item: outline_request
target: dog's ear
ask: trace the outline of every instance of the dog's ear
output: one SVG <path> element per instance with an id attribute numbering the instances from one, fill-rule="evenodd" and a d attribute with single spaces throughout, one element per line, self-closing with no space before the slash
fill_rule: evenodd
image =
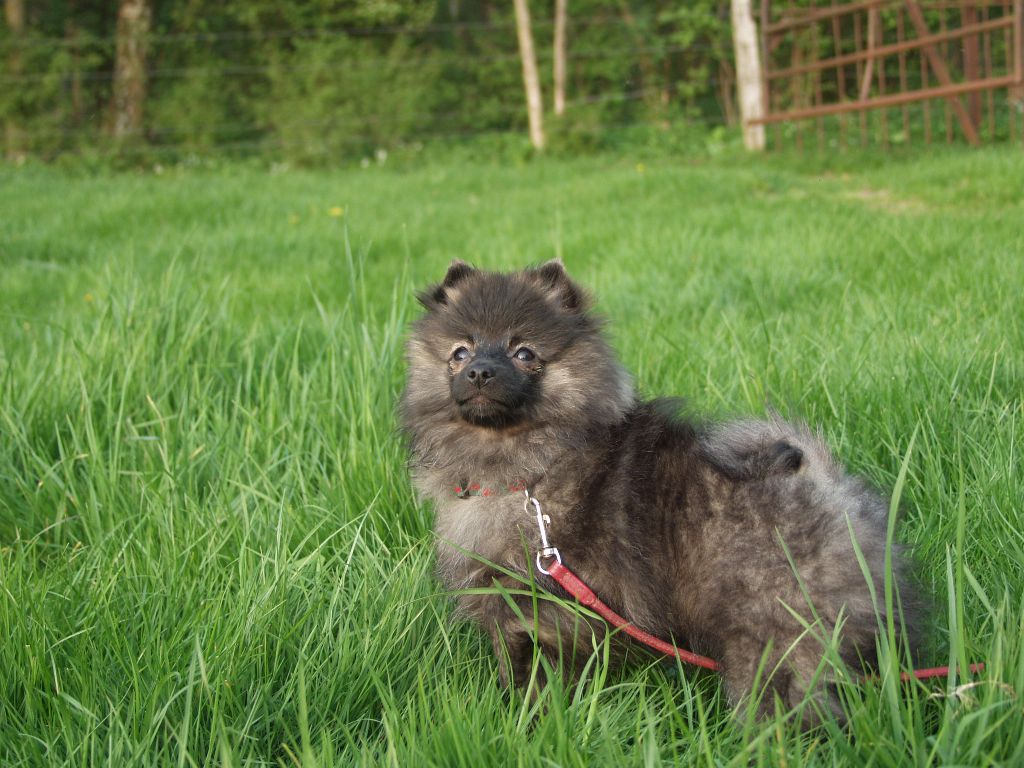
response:
<path id="1" fill-rule="evenodd" d="M 564 311 L 575 313 L 584 313 L 588 308 L 590 302 L 586 292 L 569 277 L 560 258 L 556 258 L 544 263 L 531 272 L 545 291 L 556 298 Z"/>
<path id="2" fill-rule="evenodd" d="M 476 271 L 471 265 L 458 259 L 454 259 L 449 266 L 442 282 L 418 294 L 417 299 L 428 309 L 432 310 L 448 303 L 449 291 Z"/>

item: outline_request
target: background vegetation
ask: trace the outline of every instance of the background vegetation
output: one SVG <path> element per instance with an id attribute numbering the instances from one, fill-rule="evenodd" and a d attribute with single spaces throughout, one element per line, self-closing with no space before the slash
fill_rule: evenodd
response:
<path id="1" fill-rule="evenodd" d="M 418 152 L 426 145 L 477 145 L 479 153 L 518 158 L 528 154 L 521 64 L 512 2 L 449 0 L 222 0 L 43 0 L 5 0 L 8 21 L 0 26 L 0 108 L 5 156 L 20 161 L 28 157 L 137 165 L 242 155 L 311 166 L 365 161 Z M 674 151 L 696 132 L 736 125 L 735 78 L 728 0 L 572 0 L 568 5 L 566 110 L 559 119 L 552 116 L 554 0 L 533 0 L 530 6 L 551 150 L 568 155 L 655 142 Z M 859 132 L 873 144 L 905 144 L 926 136 L 957 136 L 948 106 L 942 103 L 874 112 L 867 118 L 831 118 L 820 123 L 772 129 L 775 144 L 806 140 L 839 149 Z M 777 69 L 848 53 L 864 34 L 865 18 L 848 16 L 839 23 L 841 42 L 836 46 L 831 22 L 793 31 L 778 39 L 767 56 Z M 854 99 L 859 90 L 862 62 L 777 82 L 772 97 L 774 110 L 807 106 L 817 90 L 830 102 Z M 1022 104 L 1003 91 L 989 94 L 982 133 L 987 141 L 1017 137 Z M 910 53 L 902 71 L 895 55 L 880 62 L 873 93 L 938 84 Z M 116 96 L 119 41 L 135 40 L 135 86 L 140 89 L 138 117 L 118 120 L 125 107 Z M 932 31 L 960 26 L 966 17 L 964 5 L 925 0 L 926 17 Z M 995 75 L 1007 72 L 1011 37 L 1001 30 L 978 43 Z M 894 42 L 897 27 L 910 23 L 886 5 L 880 13 L 880 42 Z M 940 49 L 956 80 L 964 69 L 960 43 L 953 41 Z M 774 2 L 773 13 L 825 4 L 825 0 Z M 119 21 L 119 9 L 145 14 L 130 35 Z M 991 5 L 978 11 L 984 19 L 1001 17 L 1009 7 Z"/>
<path id="2" fill-rule="evenodd" d="M 519 131 L 527 123 L 512 3 L 423 0 L 320 0 L 316 2 L 236 1 L 151 2 L 152 18 L 146 41 L 147 94 L 142 126 L 130 140 L 108 140 L 117 36 L 117 4 L 92 0 L 52 0 L 27 5 L 25 28 L 17 37 L 4 27 L 0 41 L 8 66 L 0 93 L 0 117 L 15 119 L 22 128 L 21 151 L 49 157 L 70 150 L 164 155 L 173 158 L 217 148 L 219 152 L 262 152 L 293 161 L 358 160 L 378 150 L 433 141 L 453 142 L 481 133 Z M 603 127 L 656 121 L 722 122 L 733 111 L 727 1 L 703 0 L 682 4 L 661 1 L 573 0 L 569 12 L 569 101 L 562 139 L 583 149 L 599 141 Z M 533 2 L 533 27 L 549 110 L 551 96 L 553 3 Z"/>
<path id="3" fill-rule="evenodd" d="M 32 164 L 0 174 L 0 765 L 26 765 L 740 765 L 1018 765 L 1024 762 L 1024 501 L 1021 491 L 1024 253 L 1024 155 L 1011 148 L 809 161 L 785 156 L 753 159 L 710 145 L 686 163 L 650 153 L 501 165 L 453 156 L 405 170 L 386 165 L 335 172 L 171 167 L 160 173 L 65 173 Z M 898 537 L 914 547 L 926 593 L 935 601 L 934 640 L 925 655 L 937 663 L 985 660 L 981 677 L 900 686 L 892 675 L 846 691 L 851 725 L 800 736 L 784 718 L 758 725 L 731 720 L 716 678 L 662 665 L 611 675 L 599 658 L 578 693 L 548 689 L 538 706 L 499 691 L 489 645 L 474 628 L 456 622 L 432 575 L 431 511 L 413 499 L 394 418 L 405 324 L 417 312 L 412 289 L 438 277 L 453 256 L 487 267 L 515 267 L 556 255 L 597 294 L 616 347 L 646 393 L 683 393 L 700 413 L 762 413 L 766 402 L 819 425 L 847 464 L 889 490 L 906 460 Z"/>

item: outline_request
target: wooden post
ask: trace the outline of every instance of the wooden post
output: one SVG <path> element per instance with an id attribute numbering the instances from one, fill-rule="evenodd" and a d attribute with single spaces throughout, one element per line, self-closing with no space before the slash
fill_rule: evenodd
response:
<path id="1" fill-rule="evenodd" d="M 836 14 L 831 20 L 833 41 L 833 58 L 842 55 L 842 40 L 840 16 Z M 845 68 L 840 64 L 836 69 L 837 96 L 840 103 L 846 102 L 845 75 Z M 846 150 L 846 115 L 839 115 L 839 146 L 841 150 Z M 832 8 L 836 7 L 836 0 L 831 0 Z"/>
<path id="2" fill-rule="evenodd" d="M 973 81 L 980 79 L 979 51 L 979 40 L 977 35 L 970 35 L 962 39 L 962 51 L 964 71 L 964 80 Z M 972 0 L 962 0 L 960 13 L 962 26 L 966 26 L 976 24 L 978 20 L 977 8 Z M 969 113 L 975 126 L 980 128 L 982 116 L 981 93 L 973 93 L 968 96 Z"/>
<path id="3" fill-rule="evenodd" d="M 22 67 L 21 51 L 18 46 L 24 31 L 25 22 L 24 5 L 23 0 L 5 0 L 4 6 L 5 18 L 12 44 L 10 53 L 7 60 L 7 72 L 12 80 L 16 80 L 21 73 Z M 11 111 L 6 117 L 4 129 L 5 154 L 10 159 L 15 159 L 19 157 L 22 150 L 22 141 L 21 128 L 17 123 L 18 101 L 16 98 Z"/>
<path id="4" fill-rule="evenodd" d="M 737 118 L 734 92 L 735 82 L 735 74 L 728 61 L 720 58 L 718 65 L 718 81 L 719 99 L 721 103 L 727 125 L 731 127 L 737 125 Z"/>
<path id="5" fill-rule="evenodd" d="M 530 143 L 538 150 L 544 149 L 545 141 L 543 129 L 543 106 L 527 0 L 514 0 L 518 40 L 522 64 L 524 85 L 526 96 L 529 126 Z"/>
<path id="6" fill-rule="evenodd" d="M 1015 5 L 1011 6 L 1011 0 L 1003 0 L 1001 7 L 1004 14 L 1009 15 L 1013 13 L 1014 22 L 1010 28 L 1004 30 L 1003 42 L 1007 55 L 1007 70 L 1012 71 L 1015 67 L 1015 58 L 1010 58 L 1011 52 L 1020 49 L 1017 34 L 1017 30 L 1021 20 Z M 1015 88 L 1012 84 L 1007 90 L 1007 109 L 1009 129 L 1009 139 L 1011 143 L 1016 143 L 1017 123 L 1015 104 Z"/>
<path id="7" fill-rule="evenodd" d="M 766 114 L 770 113 L 773 107 L 773 102 L 770 83 L 768 77 L 771 55 L 774 51 L 773 42 L 769 33 L 771 18 L 771 0 L 760 0 L 760 55 L 761 67 L 763 75 L 762 80 L 762 103 Z M 780 148 L 782 144 L 782 130 L 780 124 L 775 123 L 773 127 L 776 148 Z"/>
<path id="8" fill-rule="evenodd" d="M 565 109 L 566 56 L 567 0 L 556 0 L 555 5 L 553 52 L 553 109 L 556 116 L 563 116 Z"/>
<path id="9" fill-rule="evenodd" d="M 883 148 L 889 149 L 888 108 L 883 107 L 878 111 L 881 128 Z M 880 97 L 886 96 L 885 67 L 884 58 L 879 58 L 876 70 L 876 74 L 878 93 Z M 882 32 L 879 28 L 879 37 L 882 37 Z"/>
<path id="10" fill-rule="evenodd" d="M 1013 89 L 1015 98 L 1019 101 L 1024 99 L 1024 0 L 1014 0 L 1013 8 L 1014 14 L 1014 62 L 1013 67 L 1014 75 L 1018 84 Z"/>
<path id="11" fill-rule="evenodd" d="M 115 69 L 114 73 L 111 124 L 111 134 L 118 139 L 140 136 L 142 129 L 142 117 L 146 91 L 146 49 L 151 17 L 151 11 L 147 0 L 121 0 L 118 14 Z"/>
<path id="12" fill-rule="evenodd" d="M 953 127 L 953 120 L 950 101 L 948 99 L 943 102 L 945 126 L 946 144 L 952 144 L 954 134 Z M 947 8 L 943 7 L 937 10 L 939 21 L 939 28 L 940 34 L 944 35 L 947 31 Z M 936 46 L 935 50 L 941 57 L 943 61 L 949 60 L 949 48 L 950 44 L 948 39 L 944 39 L 941 43 Z"/>
<path id="13" fill-rule="evenodd" d="M 908 82 L 906 66 L 906 55 L 904 51 L 900 51 L 898 55 L 898 67 L 900 88 L 901 92 L 908 92 Z M 904 12 L 902 8 L 896 8 L 897 36 L 897 40 L 901 45 L 905 40 L 904 17 Z M 902 121 L 904 140 L 909 140 L 910 136 L 909 112 L 906 104 L 901 107 L 902 115 Z"/>
<path id="14" fill-rule="evenodd" d="M 821 106 L 824 102 L 821 69 L 816 69 L 814 73 L 814 106 Z M 816 23 L 812 28 L 812 59 L 813 63 L 817 64 L 819 57 L 820 44 L 819 39 L 819 28 Z M 824 118 L 817 118 L 816 122 L 818 147 L 820 151 L 824 151 L 825 145 Z"/>
<path id="15" fill-rule="evenodd" d="M 924 130 L 924 136 L 926 145 L 932 144 L 932 132 L 933 130 L 930 106 L 928 99 L 921 102 L 923 116 Z M 920 73 L 920 87 L 924 89 L 928 88 L 930 84 L 929 77 L 929 72 L 924 54 L 921 52 L 918 57 Z"/>
<path id="16" fill-rule="evenodd" d="M 992 77 L 992 34 L 985 34 L 982 40 L 983 44 L 983 75 L 985 79 Z M 996 127 L 995 117 L 994 96 L 993 90 L 988 90 L 986 94 L 986 112 L 990 139 L 994 140 L 996 135 L 995 131 Z M 986 6 L 982 6 L 981 13 L 983 22 L 989 20 L 989 8 Z"/>
<path id="17" fill-rule="evenodd" d="M 765 146 L 765 131 L 763 125 L 749 122 L 764 117 L 763 87 L 760 54 L 758 50 L 757 31 L 751 12 L 750 0 L 731 0 L 731 14 L 736 64 L 738 95 L 744 143 L 748 150 L 763 150 Z"/>

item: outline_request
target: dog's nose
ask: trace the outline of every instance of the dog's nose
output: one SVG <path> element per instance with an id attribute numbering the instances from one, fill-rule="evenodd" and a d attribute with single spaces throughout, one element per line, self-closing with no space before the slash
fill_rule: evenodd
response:
<path id="1" fill-rule="evenodd" d="M 468 379 L 479 387 L 483 386 L 495 376 L 495 367 L 490 361 L 484 360 L 480 360 L 472 363 L 465 372 Z"/>

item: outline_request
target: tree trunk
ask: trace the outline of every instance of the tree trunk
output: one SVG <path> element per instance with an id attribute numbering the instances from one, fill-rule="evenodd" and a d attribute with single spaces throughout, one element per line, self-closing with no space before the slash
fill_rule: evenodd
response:
<path id="1" fill-rule="evenodd" d="M 70 60 L 71 125 L 77 131 L 83 124 L 86 112 L 82 73 L 82 29 L 79 25 L 82 0 L 67 0 L 67 13 L 64 27 L 66 47 Z"/>
<path id="2" fill-rule="evenodd" d="M 85 113 L 84 96 L 82 85 L 81 59 L 79 42 L 80 38 L 80 31 L 74 19 L 75 4 L 71 3 L 69 7 L 72 13 L 65 26 L 65 38 L 70 56 L 71 70 L 71 80 L 70 84 L 72 111 L 72 123 L 77 128 L 82 124 Z"/>
<path id="3" fill-rule="evenodd" d="M 568 0 L 556 0 L 555 5 L 553 54 L 553 85 L 554 89 L 553 108 L 556 116 L 563 116 L 565 109 L 566 57 L 566 40 L 567 6 Z"/>
<path id="4" fill-rule="evenodd" d="M 731 127 L 737 125 L 737 119 L 735 97 L 735 73 L 730 63 L 723 56 L 718 65 L 719 99 L 727 125 Z"/>
<path id="5" fill-rule="evenodd" d="M 545 142 L 543 130 L 543 106 L 527 0 L 514 0 L 518 40 L 522 63 L 524 84 L 527 104 L 530 140 L 535 149 L 543 149 Z"/>
<path id="6" fill-rule="evenodd" d="M 115 138 L 121 139 L 141 135 L 143 110 L 146 92 L 146 39 L 150 29 L 151 11 L 148 0 L 121 0 L 118 16 L 115 69 L 113 85 L 111 132 Z"/>
<path id="7" fill-rule="evenodd" d="M 763 125 L 749 122 L 764 116 L 764 106 L 762 86 L 761 66 L 756 28 L 751 13 L 751 0 L 731 0 L 731 12 L 739 106 L 745 147 L 750 150 L 763 150 L 765 146 L 765 130 Z"/>
<path id="8" fill-rule="evenodd" d="M 23 35 L 25 24 L 24 0 L 5 0 L 4 6 L 6 23 L 8 28 L 11 42 L 11 49 L 7 62 L 7 71 L 13 83 L 20 76 L 22 68 L 21 52 L 18 46 L 19 38 Z M 17 122 L 18 104 L 19 99 L 15 98 L 6 117 L 4 129 L 5 155 L 12 160 L 20 157 L 22 149 L 22 140 L 21 129 Z M 17 90 L 17 86 L 12 84 L 12 88 Z"/>

